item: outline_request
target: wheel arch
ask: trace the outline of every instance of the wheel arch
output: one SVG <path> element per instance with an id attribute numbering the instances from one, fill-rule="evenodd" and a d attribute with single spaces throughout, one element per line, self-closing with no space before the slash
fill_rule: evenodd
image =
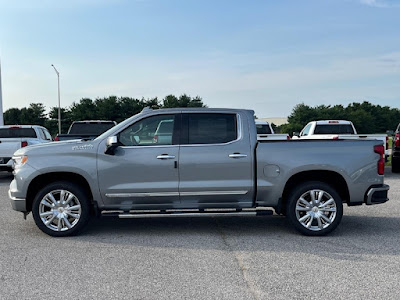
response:
<path id="1" fill-rule="evenodd" d="M 328 184 L 334 188 L 339 194 L 343 202 L 349 204 L 350 200 L 350 194 L 347 183 L 343 177 L 343 176 L 334 171 L 322 170 L 313 170 L 311 171 L 305 171 L 292 175 L 286 183 L 282 195 L 280 209 L 281 212 L 284 212 L 286 208 L 286 202 L 290 192 L 294 187 L 301 183 L 312 181 L 319 181 Z"/>
<path id="2" fill-rule="evenodd" d="M 32 207 L 33 201 L 37 193 L 45 186 L 51 183 L 61 181 L 65 181 L 74 183 L 82 187 L 93 205 L 93 194 L 91 190 L 90 186 L 87 180 L 81 175 L 76 173 L 70 172 L 49 172 L 51 173 L 42 174 L 34 178 L 30 183 L 28 187 L 26 201 L 27 211 L 31 211 Z"/>

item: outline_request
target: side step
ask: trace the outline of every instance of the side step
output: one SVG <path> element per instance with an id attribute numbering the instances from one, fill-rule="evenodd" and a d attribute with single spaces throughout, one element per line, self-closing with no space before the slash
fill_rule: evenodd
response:
<path id="1" fill-rule="evenodd" d="M 103 212 L 101 216 L 116 216 L 121 219 L 142 218 L 152 218 L 175 217 L 213 217 L 236 216 L 262 216 L 273 215 L 273 210 L 266 210 L 247 210 L 246 211 L 240 210 L 230 210 L 226 211 L 222 210 L 215 210 L 193 211 L 194 210 L 186 211 L 180 211 L 176 210 L 172 211 L 144 211 L 132 211 L 123 213 L 115 212 Z"/>

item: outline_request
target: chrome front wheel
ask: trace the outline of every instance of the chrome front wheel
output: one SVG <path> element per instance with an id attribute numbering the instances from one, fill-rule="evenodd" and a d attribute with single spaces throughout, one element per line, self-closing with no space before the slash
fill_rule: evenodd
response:
<path id="1" fill-rule="evenodd" d="M 54 231 L 65 231 L 71 229 L 78 224 L 81 214 L 81 204 L 78 198 L 71 192 L 63 189 L 51 191 L 44 196 L 40 202 L 39 207 L 39 212 L 41 220 L 46 227 Z"/>
<path id="2" fill-rule="evenodd" d="M 36 224 L 42 231 L 52 236 L 65 236 L 74 235 L 86 225 L 89 219 L 89 199 L 84 189 L 75 183 L 67 182 L 54 182 L 42 188 L 37 194 L 33 202 L 32 209 L 33 216 Z"/>

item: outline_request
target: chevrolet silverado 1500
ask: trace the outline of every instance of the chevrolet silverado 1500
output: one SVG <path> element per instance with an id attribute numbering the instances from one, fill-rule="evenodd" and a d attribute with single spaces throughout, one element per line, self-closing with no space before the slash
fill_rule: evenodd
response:
<path id="1" fill-rule="evenodd" d="M 382 142 L 374 140 L 337 140 L 257 141 L 257 134 L 253 111 L 228 109 L 194 109 L 147 109 L 112 128 L 92 141 L 69 141 L 26 147 L 19 150 L 14 154 L 15 167 L 14 178 L 10 185 L 9 194 L 13 209 L 24 213 L 25 217 L 31 211 L 38 227 L 44 232 L 52 236 L 64 236 L 76 234 L 86 225 L 92 215 L 116 215 L 120 218 L 159 217 L 175 216 L 258 215 L 273 214 L 265 208 L 273 207 L 276 213 L 286 215 L 293 227 L 305 235 L 324 235 L 336 228 L 342 219 L 343 204 L 354 205 L 383 203 L 387 201 L 388 186 L 384 184 L 384 149 Z M 171 125 L 163 133 L 163 138 L 155 138 L 163 123 Z"/>

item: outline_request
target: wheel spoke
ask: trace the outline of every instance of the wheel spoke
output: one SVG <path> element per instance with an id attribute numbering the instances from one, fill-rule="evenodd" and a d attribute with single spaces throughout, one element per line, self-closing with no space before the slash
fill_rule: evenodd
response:
<path id="1" fill-rule="evenodd" d="M 53 211 L 49 211 L 41 213 L 40 212 L 40 217 L 44 217 L 53 215 Z"/>
<path id="2" fill-rule="evenodd" d="M 65 213 L 66 213 L 70 216 L 76 219 L 77 219 L 81 216 L 79 214 L 75 214 L 68 211 L 65 211 Z"/>
<path id="3" fill-rule="evenodd" d="M 67 211 L 80 210 L 81 208 L 81 206 L 79 205 L 75 205 L 67 208 L 69 210 Z"/>
<path id="4" fill-rule="evenodd" d="M 317 191 L 313 190 L 311 192 L 310 190 L 311 201 L 312 205 L 315 205 L 316 204 L 315 193 Z"/>
<path id="5" fill-rule="evenodd" d="M 57 230 L 60 231 L 61 231 L 62 227 L 62 220 L 64 219 L 60 218 L 58 219 Z"/>
<path id="6" fill-rule="evenodd" d="M 61 190 L 60 195 L 60 202 L 63 203 L 65 198 L 65 195 L 66 191 L 65 190 Z"/>
<path id="7" fill-rule="evenodd" d="M 47 196 L 51 201 L 52 203 L 57 204 L 57 202 L 52 193 L 48 193 L 50 194 L 47 194 Z"/>
<path id="8" fill-rule="evenodd" d="M 306 220 L 306 219 L 311 215 L 307 214 L 305 215 L 299 219 L 299 222 L 302 222 Z"/>
<path id="9" fill-rule="evenodd" d="M 297 206 L 296 209 L 298 211 L 310 211 L 311 209 L 312 208 L 308 207 Z"/>
<path id="10" fill-rule="evenodd" d="M 307 228 L 310 228 L 312 224 L 313 220 L 313 216 L 311 215 L 310 214 L 310 219 L 306 225 Z"/>
<path id="11" fill-rule="evenodd" d="M 69 193 L 68 197 L 64 204 L 67 205 L 74 197 L 74 195 L 70 193 Z"/>
<path id="12" fill-rule="evenodd" d="M 72 226 L 67 217 L 64 217 L 63 219 L 65 224 L 68 228 L 69 229 L 73 228 L 72 227 Z"/>
<path id="13" fill-rule="evenodd" d="M 335 199 L 331 198 L 329 200 L 319 206 L 319 208 L 321 208 L 326 207 L 326 206 L 331 204 L 334 203 L 334 200 Z"/>
<path id="14" fill-rule="evenodd" d="M 332 207 L 328 208 L 325 207 L 318 209 L 323 212 L 336 212 L 336 207 Z"/>
<path id="15" fill-rule="evenodd" d="M 318 206 L 321 201 L 323 197 L 324 193 L 323 191 L 318 191 L 318 197 L 316 203 Z"/>
<path id="16" fill-rule="evenodd" d="M 330 219 L 323 214 L 321 214 L 321 218 L 325 220 L 323 221 L 325 221 L 329 224 L 333 223 L 332 222 Z"/>
<path id="17" fill-rule="evenodd" d="M 299 200 L 299 201 L 305 205 L 307 206 L 305 207 L 310 207 L 310 203 L 303 198 L 302 196 Z"/>
<path id="18" fill-rule="evenodd" d="M 321 229 L 323 229 L 323 226 L 320 215 L 319 217 L 316 218 L 318 223 L 318 227 Z"/>
<path id="19" fill-rule="evenodd" d="M 52 217 L 45 222 L 46 227 L 47 226 L 52 223 L 53 220 L 55 219 L 56 215 L 53 215 Z"/>
<path id="20" fill-rule="evenodd" d="M 54 207 L 54 204 L 49 202 L 48 202 L 47 198 L 45 198 L 41 200 L 41 204 L 47 207 L 52 208 Z"/>

